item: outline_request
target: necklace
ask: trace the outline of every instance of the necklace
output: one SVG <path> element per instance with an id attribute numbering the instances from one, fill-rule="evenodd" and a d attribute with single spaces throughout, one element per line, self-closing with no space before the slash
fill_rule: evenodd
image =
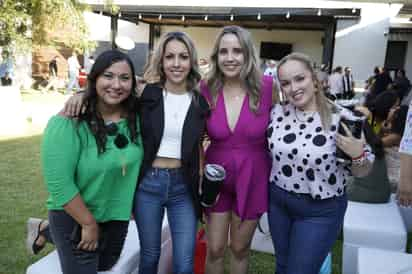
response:
<path id="1" fill-rule="evenodd" d="M 302 111 L 297 111 L 299 110 L 295 107 L 294 106 L 294 111 L 296 119 L 301 122 L 304 123 L 306 123 L 311 117 L 312 119 L 316 112 L 316 111 L 311 112 L 310 116 L 309 114 L 309 110 L 308 112 Z M 300 118 L 298 114 L 298 112 L 304 113 L 303 114 L 304 118 Z"/>

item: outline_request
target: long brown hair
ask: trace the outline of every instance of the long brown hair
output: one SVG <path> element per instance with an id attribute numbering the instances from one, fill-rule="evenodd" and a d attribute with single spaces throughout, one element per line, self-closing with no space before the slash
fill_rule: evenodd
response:
<path id="1" fill-rule="evenodd" d="M 240 73 L 240 80 L 244 82 L 251 100 L 249 101 L 250 105 L 249 106 L 252 111 L 256 113 L 259 107 L 261 83 L 261 73 L 259 67 L 259 62 L 258 55 L 252 40 L 250 33 L 246 30 L 238 26 L 225 26 L 217 36 L 210 58 L 211 64 L 210 72 L 208 74 L 207 85 L 211 93 L 213 99 L 213 103 L 215 103 L 219 89 L 223 87 L 224 83 L 224 76 L 218 65 L 218 55 L 220 43 L 223 36 L 227 34 L 233 34 L 237 37 L 242 48 L 245 61 Z"/>

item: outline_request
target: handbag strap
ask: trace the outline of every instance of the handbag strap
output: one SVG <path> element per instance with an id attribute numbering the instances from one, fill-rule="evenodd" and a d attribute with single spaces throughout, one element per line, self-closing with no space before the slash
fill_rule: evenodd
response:
<path id="1" fill-rule="evenodd" d="M 261 224 L 261 218 L 263 217 L 260 217 L 257 223 L 257 227 L 260 233 L 264 234 L 265 235 L 270 235 L 270 232 L 269 231 L 267 232 L 264 231 Z"/>

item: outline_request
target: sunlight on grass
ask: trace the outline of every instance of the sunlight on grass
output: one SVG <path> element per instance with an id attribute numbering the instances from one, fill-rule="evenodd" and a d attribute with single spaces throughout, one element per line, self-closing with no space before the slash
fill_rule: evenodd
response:
<path id="1" fill-rule="evenodd" d="M 41 176 L 39 159 L 41 135 L 31 137 L 0 141 L 0 153 L 2 160 L 0 163 L 0 201 L 0 229 L 1 233 L 0 244 L 1 253 L 0 258 L 0 273 L 5 274 L 19 274 L 24 273 L 27 266 L 36 260 L 36 258 L 28 255 L 25 249 L 25 236 L 26 231 L 25 222 L 29 216 L 47 217 L 47 212 L 45 206 L 45 202 L 47 195 Z"/>

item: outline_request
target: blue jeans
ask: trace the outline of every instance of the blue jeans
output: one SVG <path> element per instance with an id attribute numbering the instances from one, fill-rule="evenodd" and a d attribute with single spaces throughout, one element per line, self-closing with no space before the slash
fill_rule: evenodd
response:
<path id="1" fill-rule="evenodd" d="M 110 221 L 99 224 L 99 231 L 100 237 L 98 250 L 94 251 L 86 251 L 77 249 L 77 245 L 81 237 L 81 228 L 79 228 L 77 222 L 68 214 L 63 210 L 50 210 L 48 214 L 49 222 L 49 227 L 42 233 L 48 241 L 54 244 L 58 252 L 61 267 L 63 274 L 91 274 L 109 270 L 113 267 L 118 260 L 128 231 L 128 221 Z M 75 228 L 80 229 L 76 231 Z"/>
<path id="2" fill-rule="evenodd" d="M 140 183 L 135 195 L 134 213 L 138 230 L 141 248 L 139 268 L 139 274 L 157 274 L 161 248 L 161 230 L 165 209 L 167 209 L 167 214 L 171 232 L 173 251 L 173 273 L 178 274 L 193 274 L 193 265 L 197 224 L 197 219 L 189 188 L 185 182 L 181 169 L 172 169 L 152 168 L 147 171 Z"/>
<path id="3" fill-rule="evenodd" d="M 322 200 L 316 200 L 307 194 L 302 194 L 290 193 L 271 183 L 270 185 L 268 218 L 270 231 L 276 253 L 276 274 L 318 274 L 323 262 L 338 236 L 342 226 L 343 220 L 347 205 L 347 200 L 346 195 L 338 197 Z"/>

